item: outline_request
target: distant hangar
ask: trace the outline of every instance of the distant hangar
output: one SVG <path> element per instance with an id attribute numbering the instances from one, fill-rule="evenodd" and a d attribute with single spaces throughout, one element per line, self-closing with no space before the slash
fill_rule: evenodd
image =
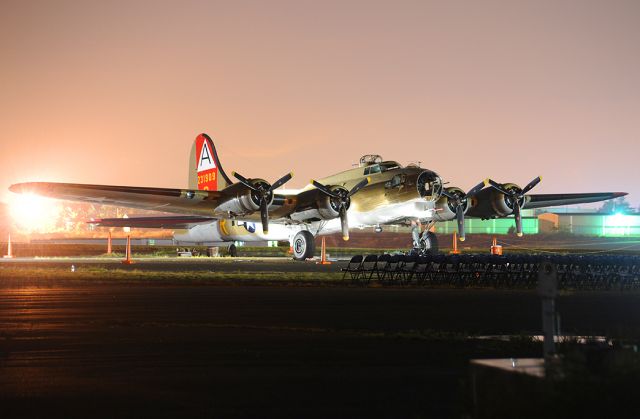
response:
<path id="1" fill-rule="evenodd" d="M 608 237 L 640 237 L 640 213 L 598 213 L 588 210 L 581 210 L 568 209 L 574 212 L 553 212 L 535 213 L 531 211 L 523 212 L 523 231 L 525 235 L 530 234 L 560 232 L 585 236 Z M 466 218 L 465 225 L 467 232 L 471 234 L 509 234 L 514 224 L 512 217 L 499 219 L 485 220 Z M 437 233 L 446 234 L 451 234 L 456 231 L 455 221 L 441 223 L 437 224 Z"/>

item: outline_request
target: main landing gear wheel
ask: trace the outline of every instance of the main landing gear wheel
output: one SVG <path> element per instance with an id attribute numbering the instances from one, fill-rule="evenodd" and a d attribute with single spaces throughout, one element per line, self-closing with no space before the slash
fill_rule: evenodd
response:
<path id="1" fill-rule="evenodd" d="M 437 254 L 439 250 L 438 240 L 436 234 L 432 232 L 428 231 L 423 233 L 421 240 L 421 244 L 422 250 L 425 254 Z"/>
<path id="2" fill-rule="evenodd" d="M 315 248 L 314 236 L 308 231 L 300 231 L 294 236 L 292 245 L 293 247 L 293 258 L 296 260 L 304 260 L 313 257 Z"/>

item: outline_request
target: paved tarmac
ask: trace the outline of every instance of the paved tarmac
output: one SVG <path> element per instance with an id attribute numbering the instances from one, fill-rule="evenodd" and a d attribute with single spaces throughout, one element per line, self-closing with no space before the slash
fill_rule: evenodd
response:
<path id="1" fill-rule="evenodd" d="M 354 288 L 232 286 L 77 281 L 72 280 L 16 279 L 0 276 L 0 416 L 5 417 L 357 417 L 460 417 L 468 403 L 466 384 L 468 360 L 475 357 L 535 356 L 539 348 L 528 346 L 508 354 L 500 347 L 464 338 L 468 335 L 539 334 L 540 302 L 532 291 L 489 290 Z M 564 330 L 575 334 L 640 336 L 640 298 L 637 294 L 585 293 L 565 294 L 557 300 Z M 265 268 L 259 262 L 247 262 L 247 266 Z M 188 266 L 208 266 L 209 261 Z"/>
<path id="2" fill-rule="evenodd" d="M 69 267 L 73 265 L 80 268 L 84 266 L 95 268 L 140 270 L 149 271 L 197 271 L 230 272 L 240 271 L 247 272 L 339 272 L 341 267 L 346 266 L 347 261 L 334 261 L 329 265 L 319 265 L 312 261 L 300 262 L 288 257 L 272 257 L 220 258 L 198 257 L 135 257 L 133 265 L 122 265 L 122 258 L 114 257 L 78 257 L 62 258 L 48 257 L 36 258 L 26 257 L 23 258 L 0 259 L 0 266 L 49 267 Z"/>

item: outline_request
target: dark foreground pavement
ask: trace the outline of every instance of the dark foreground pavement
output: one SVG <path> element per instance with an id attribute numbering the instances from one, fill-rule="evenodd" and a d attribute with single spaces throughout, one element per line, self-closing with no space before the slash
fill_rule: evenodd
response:
<path id="1" fill-rule="evenodd" d="M 526 345 L 507 354 L 495 343 L 464 339 L 466 335 L 538 333 L 540 321 L 539 301 L 531 291 L 467 290 L 261 287 L 229 287 L 205 285 L 129 284 L 0 278 L 0 417 L 367 417 L 460 417 L 467 407 L 468 360 L 475 357 L 536 356 L 537 346 Z M 560 297 L 558 304 L 565 331 L 580 334 L 640 336 L 640 307 L 638 295 L 610 293 L 577 293 Z"/>

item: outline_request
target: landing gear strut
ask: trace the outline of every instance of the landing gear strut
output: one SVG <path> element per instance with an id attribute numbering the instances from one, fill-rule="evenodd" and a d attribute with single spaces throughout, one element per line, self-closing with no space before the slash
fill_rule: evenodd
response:
<path id="1" fill-rule="evenodd" d="M 313 257 L 315 248 L 314 236 L 308 231 L 304 230 L 300 231 L 294 236 L 292 244 L 293 250 L 293 258 L 296 260 L 304 260 Z"/>

